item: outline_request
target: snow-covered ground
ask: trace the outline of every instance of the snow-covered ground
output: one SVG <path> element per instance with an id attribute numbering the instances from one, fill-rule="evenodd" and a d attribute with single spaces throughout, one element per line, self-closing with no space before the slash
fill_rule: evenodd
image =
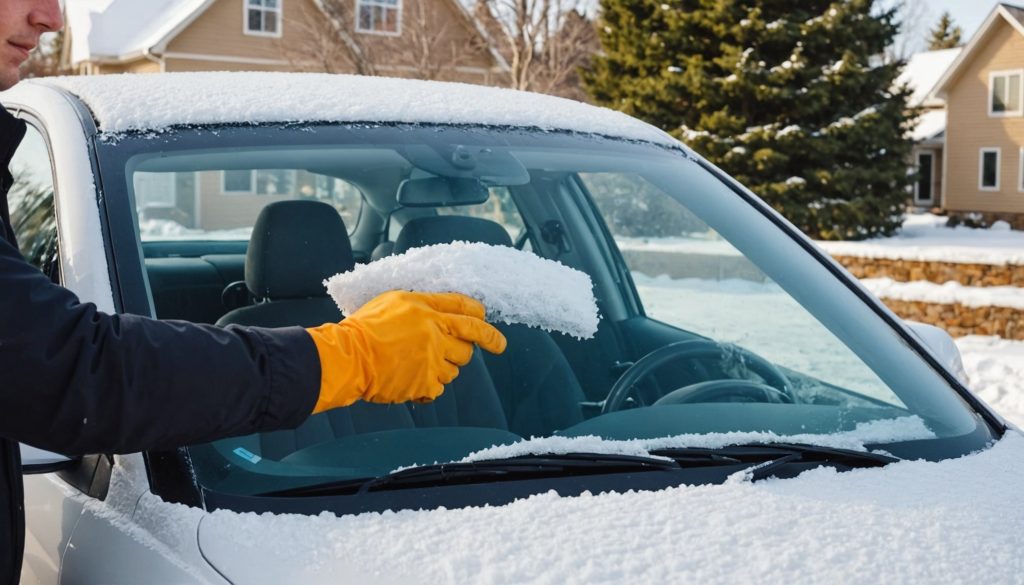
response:
<path id="1" fill-rule="evenodd" d="M 969 379 L 971 389 L 980 397 L 1010 422 L 1024 428 L 1024 341 L 1014 341 L 988 336 L 968 336 L 955 340 L 960 350 Z"/>
<path id="2" fill-rule="evenodd" d="M 850 352 L 822 328 L 809 320 L 809 316 L 776 285 L 737 280 L 717 281 L 646 276 L 634 272 L 634 278 L 648 314 L 657 319 L 748 348 L 775 362 L 837 384 L 844 385 L 885 399 L 891 397 L 874 375 L 867 371 Z M 1024 427 L 1024 341 L 1010 341 L 992 337 L 971 336 L 957 340 L 973 391 L 1010 421 Z"/>
<path id="3" fill-rule="evenodd" d="M 874 295 L 884 299 L 911 301 L 939 304 L 959 304 L 974 308 L 990 306 L 1011 308 L 1024 310 L 1024 288 L 1011 286 L 994 286 L 988 287 L 966 286 L 954 281 L 938 284 L 927 281 L 897 282 L 890 278 L 861 279 L 861 281 Z"/>
<path id="4" fill-rule="evenodd" d="M 829 254 L 858 257 L 987 264 L 1024 264 L 1024 231 L 1014 231 L 1004 222 L 998 222 L 989 229 L 975 229 L 962 226 L 951 228 L 945 227 L 946 218 L 926 213 L 908 215 L 901 231 L 894 237 L 854 242 L 818 242 Z"/>

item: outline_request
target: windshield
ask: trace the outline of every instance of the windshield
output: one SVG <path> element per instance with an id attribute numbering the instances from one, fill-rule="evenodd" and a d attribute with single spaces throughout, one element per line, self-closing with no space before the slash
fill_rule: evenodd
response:
<path id="1" fill-rule="evenodd" d="M 157 135 L 124 135 L 100 141 L 105 186 L 123 187 L 136 222 L 136 247 L 142 250 L 149 297 L 157 316 L 222 323 L 259 300 L 242 288 L 247 240 L 260 210 L 273 200 L 312 199 L 331 203 L 347 225 L 356 262 L 371 262 L 409 250 L 412 225 L 432 242 L 466 240 L 513 246 L 589 274 L 601 317 L 596 337 L 584 340 L 516 325 L 498 324 L 510 342 L 503 356 L 477 355 L 435 404 L 381 406 L 361 403 L 312 417 L 298 429 L 223 440 L 188 449 L 199 483 L 208 490 L 236 494 L 263 494 L 300 486 L 381 476 L 408 466 L 534 453 L 598 450 L 628 443 L 641 450 L 764 443 L 776 440 L 857 449 L 881 449 L 898 457 L 942 459 L 981 449 L 991 438 L 989 428 L 949 385 L 872 308 L 757 206 L 683 151 L 598 137 L 536 131 L 446 127 L 326 125 L 178 130 Z M 404 180 L 435 177 L 473 180 L 485 187 L 486 200 L 457 205 L 438 194 L 403 206 L 397 197 Z M 313 326 L 330 319 L 331 312 L 304 309 L 245 324 Z M 548 283 L 523 279 L 520 291 L 542 303 Z M 476 218 L 472 225 L 442 219 L 453 216 Z M 310 248 L 305 254 L 329 255 L 340 251 Z"/>

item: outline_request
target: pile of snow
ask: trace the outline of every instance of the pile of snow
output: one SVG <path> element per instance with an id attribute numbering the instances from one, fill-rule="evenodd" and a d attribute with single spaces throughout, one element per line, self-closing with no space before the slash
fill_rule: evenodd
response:
<path id="1" fill-rule="evenodd" d="M 1014 341 L 988 336 L 966 336 L 955 340 L 960 351 L 969 380 L 971 390 L 1010 422 L 1024 428 L 1024 341 Z"/>
<path id="2" fill-rule="evenodd" d="M 471 454 L 461 461 L 468 462 L 532 455 L 579 453 L 598 453 L 650 457 L 650 451 L 674 448 L 719 448 L 731 445 L 754 443 L 798 443 L 860 451 L 867 451 L 866 445 L 916 440 L 934 439 L 936 435 L 928 429 L 923 420 L 916 415 L 891 419 L 877 420 L 857 424 L 854 430 L 830 434 L 811 434 L 781 435 L 771 432 L 735 432 L 679 435 L 654 439 L 620 440 L 610 440 L 595 436 L 568 437 L 558 436 L 535 438 L 507 445 L 494 446 Z"/>
<path id="3" fill-rule="evenodd" d="M 344 314 L 349 314 L 382 293 L 393 290 L 406 290 L 424 292 L 457 292 L 476 299 L 485 304 L 489 321 L 522 324 L 550 331 L 559 331 L 578 338 L 591 338 L 596 333 L 599 319 L 592 281 L 588 275 L 557 262 L 509 247 L 477 243 L 455 242 L 411 249 L 403 254 L 386 257 L 366 265 L 358 265 L 351 271 L 333 276 L 324 282 L 329 292 Z"/>
<path id="4" fill-rule="evenodd" d="M 662 131 L 623 113 L 558 97 L 485 86 L 445 82 L 329 74 L 252 72 L 241 73 L 207 72 L 45 78 L 32 82 L 60 87 L 80 97 L 92 111 L 102 132 L 115 133 L 136 130 L 158 130 L 177 125 L 239 123 L 322 122 L 371 122 L 457 124 L 536 128 L 606 135 L 679 147 L 681 143 Z"/>
<path id="5" fill-rule="evenodd" d="M 893 237 L 854 242 L 816 242 L 828 253 L 834 256 L 844 256 L 954 263 L 970 263 L 1000 265 L 1024 265 L 1024 231 L 1011 231 L 1003 221 L 989 229 L 978 229 L 960 226 L 954 228 L 946 227 L 946 218 L 926 213 L 908 215 L 900 232 Z"/>
<path id="6" fill-rule="evenodd" d="M 1024 310 L 1024 288 L 1009 286 L 996 286 L 988 287 L 966 286 L 954 281 L 938 284 L 927 281 L 899 282 L 889 278 L 872 278 L 859 281 L 873 294 L 882 298 L 904 301 L 913 301 L 940 304 L 958 304 L 974 308 L 992 306 Z"/>
<path id="7" fill-rule="evenodd" d="M 866 583 L 1013 583 L 1024 573 L 1024 464 L 1024 437 L 1013 433 L 982 453 L 940 463 L 918 461 L 841 473 L 823 467 L 793 479 L 670 488 L 656 492 L 601 493 L 565 498 L 551 492 L 497 507 L 373 513 L 341 517 L 326 513 L 317 516 L 240 514 L 218 510 L 202 520 L 199 539 L 209 560 L 233 582 L 272 582 L 331 583 L 358 575 L 360 583 L 556 583 L 560 584 L 647 583 Z"/>

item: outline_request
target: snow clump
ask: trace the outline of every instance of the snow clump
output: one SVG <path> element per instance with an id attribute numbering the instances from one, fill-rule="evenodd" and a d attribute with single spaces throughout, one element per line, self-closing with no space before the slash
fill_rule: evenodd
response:
<path id="1" fill-rule="evenodd" d="M 380 294 L 393 290 L 406 290 L 422 292 L 454 292 L 466 295 L 483 303 L 487 309 L 487 320 L 511 324 L 516 323 L 551 331 L 557 331 L 579 338 L 592 338 L 597 330 L 599 317 L 591 279 L 588 275 L 557 262 L 512 248 L 479 243 L 455 242 L 415 248 L 402 254 L 383 258 L 367 265 L 360 265 L 348 272 L 336 275 L 324 281 L 329 293 L 344 313 L 349 315 Z"/>

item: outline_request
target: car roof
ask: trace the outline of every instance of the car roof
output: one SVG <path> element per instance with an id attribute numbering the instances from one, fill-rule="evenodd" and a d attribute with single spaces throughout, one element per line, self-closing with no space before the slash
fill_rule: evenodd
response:
<path id="1" fill-rule="evenodd" d="M 446 82 L 331 74 L 259 72 L 203 72 L 62 77 L 31 79 L 20 85 L 55 87 L 78 97 L 91 111 L 100 132 L 112 133 L 159 130 L 175 126 L 259 123 L 326 122 L 406 123 L 450 124 L 532 128 L 593 134 L 680 147 L 680 143 L 662 130 L 617 111 L 557 97 L 494 87 Z"/>

